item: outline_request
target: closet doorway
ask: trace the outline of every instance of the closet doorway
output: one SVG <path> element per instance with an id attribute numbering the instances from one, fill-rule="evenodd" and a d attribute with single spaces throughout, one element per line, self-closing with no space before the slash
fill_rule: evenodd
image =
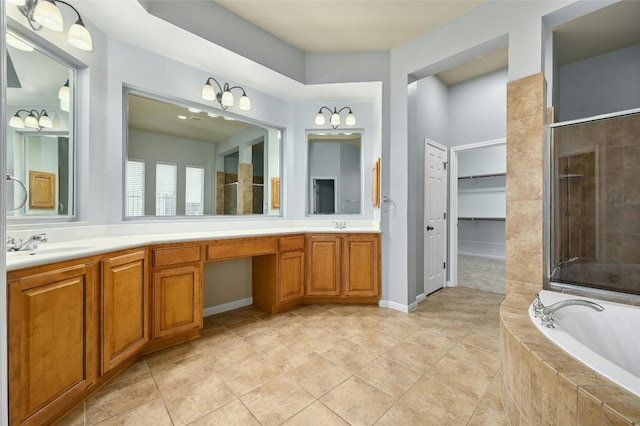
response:
<path id="1" fill-rule="evenodd" d="M 501 294 L 505 294 L 506 284 L 505 273 L 506 239 L 505 221 L 506 215 L 506 139 L 489 141 L 452 147 L 451 154 L 450 214 L 452 219 L 450 223 L 450 281 L 452 285 L 468 287 Z"/>
<path id="2" fill-rule="evenodd" d="M 424 237 L 424 294 L 428 295 L 444 287 L 446 280 L 447 221 L 446 217 L 447 191 L 448 183 L 446 166 L 448 161 L 448 153 L 447 148 L 429 139 L 425 139 L 425 151 L 424 220 L 425 224 Z"/>

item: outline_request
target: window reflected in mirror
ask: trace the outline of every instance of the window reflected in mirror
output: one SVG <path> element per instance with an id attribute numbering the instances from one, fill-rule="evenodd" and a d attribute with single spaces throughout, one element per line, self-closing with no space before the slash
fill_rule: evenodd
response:
<path id="1" fill-rule="evenodd" d="M 264 184 L 281 177 L 281 131 L 275 128 L 256 125 L 217 111 L 206 111 L 136 93 L 128 93 L 126 97 L 128 114 L 128 130 L 126 152 L 124 200 L 124 218 L 170 216 L 255 215 L 280 215 L 280 207 L 274 207 L 273 199 L 280 196 L 271 185 Z"/>
<path id="2" fill-rule="evenodd" d="M 322 133 L 308 133 L 308 187 L 308 214 L 315 215 L 348 215 L 361 213 L 362 189 L 361 146 L 362 134 L 357 132 L 337 133 L 320 132 Z"/>
<path id="3" fill-rule="evenodd" d="M 7 182 L 7 215 L 9 219 L 23 217 L 69 217 L 74 215 L 74 158 L 75 146 L 73 134 L 74 110 L 75 70 L 31 42 L 15 34 L 7 33 L 7 135 L 7 173 L 13 178 Z"/>

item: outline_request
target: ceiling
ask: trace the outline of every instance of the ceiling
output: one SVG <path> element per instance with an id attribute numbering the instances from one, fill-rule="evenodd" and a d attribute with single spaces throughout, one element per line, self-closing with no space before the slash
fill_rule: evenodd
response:
<path id="1" fill-rule="evenodd" d="M 466 0 L 325 0 L 214 0 L 220 5 L 289 44 L 304 52 L 388 51 L 437 26 L 449 21 L 483 3 L 485 0 L 470 1 Z"/>
<path id="2" fill-rule="evenodd" d="M 206 142 L 217 143 L 225 140 L 243 129 L 256 126 L 239 121 L 226 119 L 221 116 L 211 117 L 205 111 L 197 112 L 191 111 L 186 107 L 135 95 L 128 95 L 128 127 L 139 130 Z M 179 115 L 185 117 L 185 119 L 178 118 Z"/>

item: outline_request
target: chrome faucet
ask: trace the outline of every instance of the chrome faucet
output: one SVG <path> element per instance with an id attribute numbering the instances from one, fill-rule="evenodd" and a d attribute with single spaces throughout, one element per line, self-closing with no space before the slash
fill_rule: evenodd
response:
<path id="1" fill-rule="evenodd" d="M 31 235 L 24 243 L 21 239 L 16 239 L 10 236 L 7 237 L 6 242 L 6 249 L 8 252 L 15 251 L 19 251 L 34 250 L 38 247 L 38 243 L 43 242 L 47 242 L 48 239 L 45 233 L 39 233 Z"/>
<path id="2" fill-rule="evenodd" d="M 564 300 L 553 304 L 549 306 L 544 306 L 540 299 L 539 294 L 536 294 L 536 298 L 532 306 L 534 310 L 535 317 L 539 317 L 541 321 L 541 325 L 550 328 L 554 328 L 555 321 L 552 315 L 553 314 L 560 309 L 570 306 L 583 306 L 591 308 L 598 312 L 602 312 L 605 309 L 601 305 L 587 300 L 575 299 Z"/>
<path id="3" fill-rule="evenodd" d="M 336 230 L 337 229 L 346 229 L 346 226 L 347 222 L 334 221 Z"/>

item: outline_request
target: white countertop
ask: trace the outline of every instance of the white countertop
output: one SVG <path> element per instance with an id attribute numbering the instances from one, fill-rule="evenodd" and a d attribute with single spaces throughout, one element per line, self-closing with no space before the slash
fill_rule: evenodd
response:
<path id="1" fill-rule="evenodd" d="M 346 229 L 338 229 L 327 227 L 310 228 L 291 227 L 289 228 L 276 228 L 229 230 L 217 230 L 213 231 L 164 233 L 118 236 L 109 236 L 54 243 L 40 243 L 37 249 L 28 251 L 10 252 L 6 253 L 6 270 L 10 271 L 57 262 L 69 260 L 126 249 L 156 244 L 236 238 L 304 233 L 380 233 L 379 229 L 354 227 Z"/>

